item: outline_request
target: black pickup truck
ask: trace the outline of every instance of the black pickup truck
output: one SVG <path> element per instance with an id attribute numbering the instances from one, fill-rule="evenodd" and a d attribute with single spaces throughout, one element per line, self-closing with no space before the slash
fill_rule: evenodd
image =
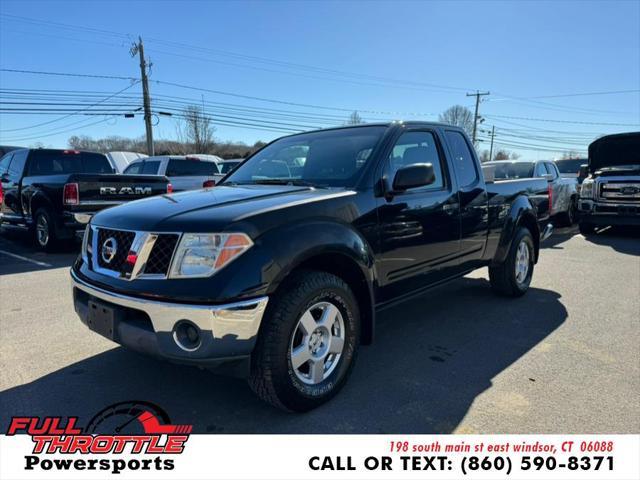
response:
<path id="1" fill-rule="evenodd" d="M 24 227 L 32 230 L 36 245 L 43 250 L 53 250 L 60 240 L 73 238 L 76 233 L 82 233 L 92 215 L 102 209 L 129 201 L 167 192 L 171 189 L 168 178 L 161 176 L 139 175 L 118 175 L 106 156 L 98 153 L 69 150 L 37 149 L 18 149 L 9 152 L 0 159 L 0 223 Z"/>
<path id="2" fill-rule="evenodd" d="M 359 345 L 373 342 L 376 311 L 481 267 L 489 267 L 491 284 L 500 295 L 523 296 L 529 286 L 543 237 L 549 234 L 547 180 L 531 179 L 487 183 L 470 142 L 461 129 L 440 124 L 411 122 L 356 126 L 316 131 L 280 138 L 256 153 L 214 187 L 142 200 L 101 212 L 93 218 L 84 239 L 82 252 L 71 271 L 75 309 L 83 323 L 94 331 L 127 347 L 176 362 L 214 368 L 223 365 L 248 376 L 251 387 L 263 399 L 286 410 L 307 411 L 328 400 L 342 387 L 351 371 Z"/>

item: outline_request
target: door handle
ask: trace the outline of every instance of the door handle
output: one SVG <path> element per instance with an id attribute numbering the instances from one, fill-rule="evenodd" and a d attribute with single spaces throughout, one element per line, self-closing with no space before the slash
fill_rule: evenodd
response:
<path id="1" fill-rule="evenodd" d="M 450 213 L 448 212 L 453 212 L 459 209 L 460 205 L 459 203 L 455 202 L 456 203 L 451 203 L 445 204 L 442 206 L 442 210 L 445 212 Z"/>

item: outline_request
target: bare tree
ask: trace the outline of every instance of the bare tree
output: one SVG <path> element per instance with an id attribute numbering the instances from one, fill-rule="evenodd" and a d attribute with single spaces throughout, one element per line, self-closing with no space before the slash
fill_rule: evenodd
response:
<path id="1" fill-rule="evenodd" d="M 357 111 L 353 111 L 355 112 L 351 113 L 346 123 L 348 125 L 355 125 L 364 123 L 363 119 L 362 118 Z"/>
<path id="2" fill-rule="evenodd" d="M 576 151 L 570 150 L 572 151 L 566 151 L 562 153 L 561 159 L 574 159 L 580 158 L 580 156 Z"/>
<path id="3" fill-rule="evenodd" d="M 202 108 L 196 105 L 189 105 L 184 110 L 182 116 L 183 120 L 182 124 L 178 128 L 179 137 L 185 142 L 192 145 L 196 153 L 210 153 L 214 144 L 214 139 L 213 135 L 215 131 L 215 127 L 213 127 L 211 118 L 205 115 Z"/>
<path id="4" fill-rule="evenodd" d="M 469 109 L 461 105 L 454 105 L 439 115 L 439 122 L 445 123 L 463 128 L 468 135 L 472 135 L 474 117 L 473 112 Z"/>
<path id="5" fill-rule="evenodd" d="M 503 149 L 499 149 L 496 153 L 494 157 L 495 160 L 516 160 L 520 158 L 520 154 Z"/>

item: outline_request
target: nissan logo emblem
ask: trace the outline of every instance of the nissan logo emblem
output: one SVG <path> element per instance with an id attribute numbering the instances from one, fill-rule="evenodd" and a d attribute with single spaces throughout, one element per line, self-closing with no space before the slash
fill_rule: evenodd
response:
<path id="1" fill-rule="evenodd" d="M 102 246 L 101 251 L 101 256 L 104 262 L 108 264 L 113 260 L 117 252 L 117 246 L 118 248 L 117 242 L 114 237 L 110 237 L 105 240 Z"/>

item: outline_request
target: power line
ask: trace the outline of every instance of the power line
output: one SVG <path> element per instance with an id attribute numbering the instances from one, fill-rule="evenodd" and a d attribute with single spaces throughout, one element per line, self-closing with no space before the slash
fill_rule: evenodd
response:
<path id="1" fill-rule="evenodd" d="M 28 70 L 14 69 L 0 68 L 0 71 L 15 73 L 36 74 L 43 75 L 58 76 L 75 77 L 90 78 L 113 79 L 135 81 L 140 81 L 140 79 L 132 77 L 117 76 L 111 75 L 85 74 L 62 72 L 52 72 L 40 71 Z"/>
<path id="2" fill-rule="evenodd" d="M 112 94 L 93 104 L 86 107 L 85 109 L 79 110 L 75 113 L 83 112 L 82 111 L 90 109 L 90 108 L 101 104 L 115 97 L 124 92 L 135 85 L 138 82 L 136 81 L 130 85 Z M 0 131 L 5 132 L 17 131 L 29 129 L 53 123 L 67 118 L 73 114 L 68 114 L 56 119 L 45 122 L 27 127 L 23 127 L 11 129 L 0 129 Z"/>
<path id="3" fill-rule="evenodd" d="M 485 116 L 489 118 L 501 118 L 521 120 L 542 122 L 563 123 L 575 124 L 596 125 L 619 126 L 640 126 L 640 124 L 619 123 L 603 122 L 592 122 L 578 121 L 562 120 L 550 119 L 536 118 L 526 117 L 486 114 Z"/>

